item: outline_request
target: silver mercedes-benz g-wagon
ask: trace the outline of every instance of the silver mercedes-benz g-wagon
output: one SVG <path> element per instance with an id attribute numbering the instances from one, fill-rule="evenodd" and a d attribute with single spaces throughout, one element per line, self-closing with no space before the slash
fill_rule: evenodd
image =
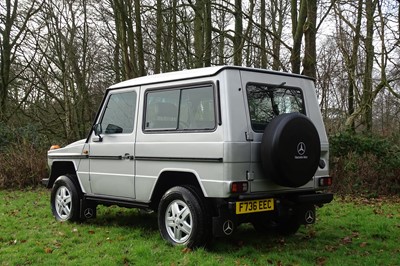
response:
<path id="1" fill-rule="evenodd" d="M 192 247 L 205 245 L 213 237 L 230 236 L 241 223 L 252 223 L 256 230 L 265 231 L 274 228 L 282 234 L 294 234 L 301 224 L 315 223 L 315 207 L 332 201 L 333 194 L 321 192 L 331 185 L 332 180 L 328 172 L 329 145 L 317 100 L 313 79 L 304 76 L 244 67 L 218 66 L 142 77 L 118 83 L 107 89 L 97 116 L 87 138 L 61 148 L 48 150 L 48 163 L 51 169 L 50 176 L 42 181 L 51 190 L 51 209 L 56 219 L 74 221 L 96 217 L 96 205 L 116 205 L 135 208 L 151 209 L 158 213 L 158 223 L 161 236 L 171 244 Z"/>

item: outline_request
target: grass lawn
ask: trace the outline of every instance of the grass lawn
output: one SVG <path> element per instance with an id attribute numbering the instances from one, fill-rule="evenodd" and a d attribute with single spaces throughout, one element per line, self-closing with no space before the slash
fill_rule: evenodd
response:
<path id="1" fill-rule="evenodd" d="M 226 239 L 218 239 L 207 249 L 188 250 L 181 247 L 170 247 L 159 236 L 156 215 L 143 213 L 137 210 L 114 207 L 98 207 L 98 218 L 81 224 L 75 223 L 58 223 L 51 215 L 49 200 L 50 192 L 44 189 L 21 191 L 0 191 L 0 265 L 400 265 L 400 198 L 382 199 L 340 198 L 318 210 L 319 219 L 315 225 L 301 228 L 299 232 L 293 236 L 284 238 L 276 235 L 258 235 L 250 225 L 242 225 L 233 237 Z"/>

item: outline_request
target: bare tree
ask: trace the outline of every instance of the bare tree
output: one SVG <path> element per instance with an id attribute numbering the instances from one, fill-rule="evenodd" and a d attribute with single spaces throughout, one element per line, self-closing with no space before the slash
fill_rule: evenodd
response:
<path id="1" fill-rule="evenodd" d="M 0 59 L 0 121 L 7 121 L 12 114 L 7 114 L 9 91 L 13 82 L 15 82 L 23 73 L 27 66 L 28 65 L 22 65 L 17 70 L 16 65 L 22 62 L 18 59 L 22 52 L 23 44 L 27 37 L 31 33 L 28 28 L 28 24 L 31 19 L 40 9 L 42 5 L 42 2 L 35 0 L 28 3 L 24 2 L 21 3 L 16 0 L 5 0 L 5 3 L 0 4 Z"/>
<path id="2" fill-rule="evenodd" d="M 320 104 L 328 128 L 334 131 L 346 127 L 356 132 L 362 130 L 395 130 L 390 121 L 395 121 L 400 94 L 400 25 L 400 6 L 398 1 L 365 0 L 360 1 L 273 0 L 269 1 L 217 0 L 110 0 L 101 2 L 82 0 L 47 0 L 42 5 L 41 0 L 27 1 L 5 0 L 0 5 L 0 72 L 0 120 L 7 120 L 14 114 L 19 117 L 26 117 L 47 127 L 50 135 L 63 135 L 64 139 L 72 140 L 85 135 L 95 111 L 94 106 L 99 99 L 103 88 L 115 82 L 148 74 L 221 64 L 243 65 L 302 73 L 318 79 L 317 86 Z M 324 24 L 325 18 L 336 26 Z M 58 124 L 63 128 L 46 126 Z"/>

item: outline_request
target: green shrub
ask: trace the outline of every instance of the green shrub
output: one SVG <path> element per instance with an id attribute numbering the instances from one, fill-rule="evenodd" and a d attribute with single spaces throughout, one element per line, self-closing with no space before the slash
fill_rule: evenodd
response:
<path id="1" fill-rule="evenodd" d="M 333 188 L 336 192 L 346 194 L 353 193 L 363 194 L 371 196 L 383 195 L 387 194 L 390 195 L 400 193 L 400 149 L 396 142 L 392 140 L 378 136 L 371 136 L 352 134 L 348 132 L 344 132 L 330 138 L 331 175 L 335 178 Z"/>

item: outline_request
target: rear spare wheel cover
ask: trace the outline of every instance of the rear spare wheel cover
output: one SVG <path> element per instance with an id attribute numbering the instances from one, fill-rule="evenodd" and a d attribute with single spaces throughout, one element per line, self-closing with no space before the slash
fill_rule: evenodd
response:
<path id="1" fill-rule="evenodd" d="M 261 159 L 265 176 L 271 179 L 278 185 L 290 187 L 299 187 L 304 185 L 311 180 L 317 170 L 321 152 L 320 147 L 320 141 L 318 132 L 314 125 L 309 118 L 302 114 L 298 113 L 281 114 L 276 117 L 269 123 L 264 132 L 261 145 Z"/>

